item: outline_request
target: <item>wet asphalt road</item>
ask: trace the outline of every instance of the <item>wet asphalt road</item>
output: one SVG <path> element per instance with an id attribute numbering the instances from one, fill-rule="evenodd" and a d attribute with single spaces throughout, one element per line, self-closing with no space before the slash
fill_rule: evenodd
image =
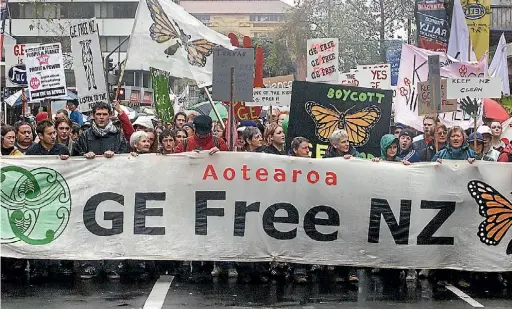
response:
<path id="1" fill-rule="evenodd" d="M 193 284 L 174 279 L 166 294 L 161 295 L 163 304 L 150 307 L 148 298 L 155 285 L 156 279 L 140 282 L 109 282 L 83 281 L 70 279 L 58 282 L 31 283 L 27 282 L 2 282 L 1 293 L 1 309 L 19 309 L 23 308 L 54 309 L 72 308 L 77 309 L 120 308 L 211 309 L 242 309 L 278 307 L 287 309 L 388 308 L 400 309 L 445 308 L 455 309 L 475 307 L 462 299 L 453 292 L 443 287 L 432 286 L 426 279 L 404 285 L 383 282 L 380 277 L 363 272 L 359 274 L 360 281 L 358 285 L 348 285 L 323 282 L 303 284 L 260 283 L 254 284 L 244 284 L 232 279 L 222 279 L 200 284 Z M 487 291 L 488 286 L 462 289 L 471 299 L 487 308 L 500 309 L 512 309 L 512 290 L 495 289 Z"/>

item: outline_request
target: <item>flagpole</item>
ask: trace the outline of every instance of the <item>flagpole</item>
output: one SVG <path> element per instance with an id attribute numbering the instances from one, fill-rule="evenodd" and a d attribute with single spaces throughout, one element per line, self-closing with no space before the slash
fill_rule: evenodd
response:
<path id="1" fill-rule="evenodd" d="M 233 104 L 234 92 L 235 82 L 234 80 L 235 68 L 231 66 L 230 79 L 231 84 L 230 99 L 229 110 L 228 114 L 228 118 L 230 122 L 229 131 L 229 149 L 230 151 L 234 151 L 234 144 L 235 146 L 234 139 L 234 120 L 234 102 Z"/>
<path id="2" fill-rule="evenodd" d="M 205 87 L 203 88 L 207 95 L 208 99 L 217 118 L 220 123 L 224 131 L 226 128 L 226 127 L 220 116 L 219 112 L 218 111 L 216 108 L 211 96 L 207 88 L 208 87 Z"/>

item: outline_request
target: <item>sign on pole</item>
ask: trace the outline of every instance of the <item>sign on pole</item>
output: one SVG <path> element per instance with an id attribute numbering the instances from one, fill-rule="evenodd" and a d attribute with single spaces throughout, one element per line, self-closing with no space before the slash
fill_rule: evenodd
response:
<path id="1" fill-rule="evenodd" d="M 27 81 L 26 68 L 24 61 L 25 49 L 25 44 L 7 44 L 5 47 L 5 65 L 6 83 L 6 87 L 22 87 L 27 85 Z"/>
<path id="2" fill-rule="evenodd" d="M 71 25 L 69 29 L 71 40 L 71 49 L 74 61 L 73 64 L 79 100 L 79 110 L 82 112 L 90 111 L 94 103 L 103 101 L 108 103 L 108 95 L 106 87 L 99 37 L 95 19 L 91 19 L 80 23 Z"/>
<path id="3" fill-rule="evenodd" d="M 448 79 L 447 97 L 451 99 L 456 99 L 464 97 L 479 98 L 500 98 L 502 94 L 502 86 L 500 78 L 454 78 L 452 79 Z"/>
<path id="4" fill-rule="evenodd" d="M 254 56 L 254 48 L 238 48 L 234 50 L 230 50 L 220 47 L 214 49 L 213 56 L 213 71 L 212 94 L 213 100 L 234 102 L 237 101 L 245 101 L 249 102 L 253 101 Z M 231 82 L 231 74 L 232 68 L 234 69 L 233 78 L 234 86 Z M 233 86 L 233 96 L 231 96 L 232 86 Z"/>
<path id="5" fill-rule="evenodd" d="M 357 70 L 363 76 L 368 76 L 371 78 L 366 78 L 358 85 L 361 87 L 365 87 L 377 89 L 383 89 L 387 90 L 391 89 L 391 68 L 390 64 L 378 64 L 374 65 L 358 65 Z"/>
<path id="6" fill-rule="evenodd" d="M 453 112 L 457 111 L 457 100 L 447 99 L 447 79 L 441 79 L 441 102 L 442 100 L 441 108 L 436 111 L 433 104 L 431 104 L 430 95 L 430 86 L 429 82 L 419 82 L 417 86 L 418 92 L 418 115 L 422 115 L 440 113 Z"/>
<path id="7" fill-rule="evenodd" d="M 307 40 L 307 75 L 306 80 L 310 82 L 332 82 L 337 83 L 339 79 L 338 68 L 338 61 L 339 57 L 338 42 L 338 38 L 323 38 L 319 39 L 311 39 Z"/>
<path id="8" fill-rule="evenodd" d="M 25 47 L 25 60 L 30 101 L 57 98 L 67 95 L 67 92 L 62 53 L 62 48 L 59 42 L 31 47 Z"/>
<path id="9" fill-rule="evenodd" d="M 290 88 L 253 88 L 253 102 L 245 102 L 245 106 L 289 106 L 291 101 L 291 97 L 292 89 Z"/>
<path id="10" fill-rule="evenodd" d="M 434 107 L 436 115 L 442 108 L 441 105 L 441 83 L 440 72 L 439 55 L 429 55 L 428 58 L 429 80 L 429 85 L 430 101 Z"/>

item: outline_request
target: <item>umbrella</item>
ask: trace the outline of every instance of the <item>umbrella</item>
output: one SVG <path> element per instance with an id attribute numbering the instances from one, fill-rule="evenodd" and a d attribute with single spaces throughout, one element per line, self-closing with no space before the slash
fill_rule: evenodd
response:
<path id="1" fill-rule="evenodd" d="M 502 105 L 498 103 L 498 102 L 491 99 L 484 99 L 484 117 L 487 118 L 495 120 L 501 122 L 503 122 L 510 118 L 510 116 Z"/>
<path id="2" fill-rule="evenodd" d="M 212 107 L 209 101 L 205 101 L 195 104 L 194 106 L 190 107 L 190 110 L 193 110 L 198 112 L 203 115 L 209 115 L 212 110 Z M 219 101 L 215 102 L 214 100 L 214 105 L 215 103 L 217 108 L 217 104 L 221 104 Z"/>
<path id="3" fill-rule="evenodd" d="M 6 103 L 11 106 L 15 106 L 23 104 L 22 103 L 21 97 L 22 91 L 23 90 L 20 90 L 15 93 L 3 101 Z M 67 95 L 59 98 L 56 100 L 74 100 L 78 99 L 78 97 L 75 93 L 68 89 L 67 94 Z M 29 93 L 28 89 L 25 89 L 25 95 L 28 101 L 29 97 Z M 30 101 L 33 102 L 41 102 L 39 101 Z"/>
<path id="4" fill-rule="evenodd" d="M 228 117 L 228 112 L 224 104 L 220 103 L 218 103 L 214 105 L 222 120 L 223 119 L 227 119 Z M 212 108 L 209 114 L 213 121 L 218 121 L 217 117 L 214 110 Z"/>

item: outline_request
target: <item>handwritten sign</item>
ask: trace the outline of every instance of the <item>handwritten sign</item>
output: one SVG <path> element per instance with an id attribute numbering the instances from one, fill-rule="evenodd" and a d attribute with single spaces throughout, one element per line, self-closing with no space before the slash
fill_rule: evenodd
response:
<path id="1" fill-rule="evenodd" d="M 502 87 L 501 82 L 499 78 L 454 78 L 448 80 L 447 97 L 450 99 L 456 99 L 468 96 L 472 98 L 501 98 Z"/>
<path id="2" fill-rule="evenodd" d="M 418 111 L 419 115 L 434 114 L 434 106 L 431 102 L 430 93 L 430 86 L 428 81 L 424 82 L 419 82 L 417 88 L 419 89 L 418 98 Z M 441 110 L 437 109 L 437 113 L 442 113 L 453 112 L 457 111 L 457 100 L 447 99 L 447 79 L 441 79 Z"/>
<path id="3" fill-rule="evenodd" d="M 212 84 L 213 88 L 213 100 L 224 101 L 246 101 L 250 102 L 253 101 L 254 56 L 254 48 L 238 48 L 234 50 L 230 50 L 220 47 L 213 50 L 213 80 Z M 234 80 L 233 96 L 231 98 L 231 91 L 232 87 L 231 80 L 231 68 L 234 68 L 233 80 Z"/>
<path id="4" fill-rule="evenodd" d="M 391 68 L 390 64 L 378 64 L 374 65 L 360 65 L 357 67 L 357 71 L 364 80 L 362 80 L 359 86 L 364 87 L 378 89 L 383 89 L 387 90 L 391 89 Z"/>
<path id="5" fill-rule="evenodd" d="M 319 39 L 311 39 L 307 41 L 307 76 L 306 80 L 312 82 L 338 82 L 339 75 L 338 72 L 338 61 L 339 57 L 338 44 L 338 39 L 332 38 L 323 38 Z"/>
<path id="6" fill-rule="evenodd" d="M 294 76 L 292 75 L 287 75 L 283 76 L 279 76 L 273 77 L 263 78 L 263 83 L 266 88 L 291 88 L 294 80 Z"/>
<path id="7" fill-rule="evenodd" d="M 291 95 L 292 91 L 291 88 L 254 88 L 253 91 L 254 102 L 246 102 L 246 106 L 289 106 L 291 101 Z"/>

